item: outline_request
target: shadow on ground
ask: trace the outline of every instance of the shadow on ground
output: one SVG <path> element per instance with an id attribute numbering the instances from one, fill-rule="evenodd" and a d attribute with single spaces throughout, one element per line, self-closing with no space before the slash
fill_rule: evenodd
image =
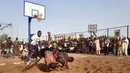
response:
<path id="1" fill-rule="evenodd" d="M 49 71 L 45 64 L 43 63 L 38 64 L 36 65 L 40 71 L 46 72 L 50 72 Z"/>

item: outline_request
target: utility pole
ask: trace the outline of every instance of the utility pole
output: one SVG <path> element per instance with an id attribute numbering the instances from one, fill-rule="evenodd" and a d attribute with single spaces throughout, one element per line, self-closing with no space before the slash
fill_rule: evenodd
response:
<path id="1" fill-rule="evenodd" d="M 107 37 L 109 37 L 109 29 L 107 29 Z"/>
<path id="2" fill-rule="evenodd" d="M 18 23 L 17 26 L 17 38 L 18 36 L 18 30 L 19 32 L 18 27 Z"/>
<path id="3" fill-rule="evenodd" d="M 129 26 L 127 26 L 127 38 L 129 38 Z"/>

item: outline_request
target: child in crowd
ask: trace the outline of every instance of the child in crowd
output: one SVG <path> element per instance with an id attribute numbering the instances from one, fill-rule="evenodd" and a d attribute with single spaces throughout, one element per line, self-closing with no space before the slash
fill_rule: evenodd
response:
<path id="1" fill-rule="evenodd" d="M 28 53 L 29 52 L 28 49 L 28 44 L 26 42 L 22 51 L 22 58 L 23 60 L 27 59 Z"/>

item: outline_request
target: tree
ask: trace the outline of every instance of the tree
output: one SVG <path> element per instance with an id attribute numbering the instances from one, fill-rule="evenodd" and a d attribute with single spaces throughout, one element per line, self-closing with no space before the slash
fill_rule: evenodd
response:
<path id="1" fill-rule="evenodd" d="M 4 41 L 8 38 L 8 35 L 6 34 L 2 34 L 0 37 L 0 43 L 2 43 Z"/>

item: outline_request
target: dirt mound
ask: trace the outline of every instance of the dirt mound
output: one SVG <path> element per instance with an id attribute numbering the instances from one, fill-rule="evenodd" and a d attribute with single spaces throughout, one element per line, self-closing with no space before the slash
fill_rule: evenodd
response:
<path id="1" fill-rule="evenodd" d="M 62 69 L 62 68 L 54 70 L 48 73 L 130 73 L 130 57 L 123 57 L 107 56 L 101 56 L 89 55 L 73 54 L 69 54 L 75 58 L 74 62 L 70 63 L 69 64 L 70 69 Z M 13 64 L 14 60 L 15 62 L 16 60 L 3 59 L 4 60 L 0 60 L 0 63 L 6 63 L 6 65 L 1 65 L 0 68 L 0 73 L 21 73 L 22 69 L 26 66 L 25 64 L 21 62 L 20 64 Z M 29 70 L 24 73 L 46 73 L 44 69 L 45 69 L 45 67 L 44 63 L 41 63 L 44 61 L 42 61 L 35 66 Z M 19 60 L 17 60 L 17 61 L 21 61 Z"/>

